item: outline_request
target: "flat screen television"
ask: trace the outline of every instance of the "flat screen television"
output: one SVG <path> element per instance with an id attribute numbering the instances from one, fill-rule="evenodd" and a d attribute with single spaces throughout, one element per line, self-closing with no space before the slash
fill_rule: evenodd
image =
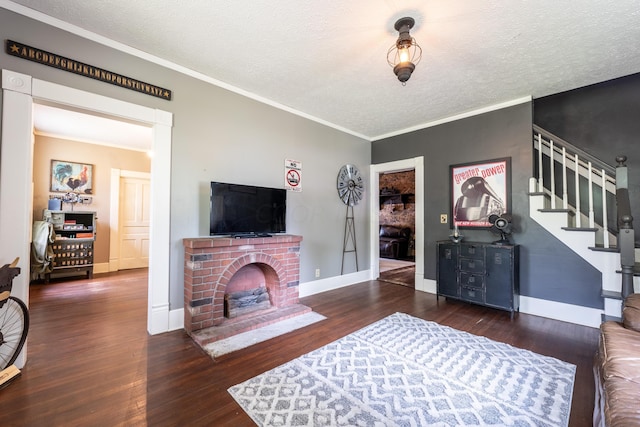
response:
<path id="1" fill-rule="evenodd" d="M 210 235 L 237 235 L 260 236 L 286 232 L 286 190 L 282 189 L 245 185 L 217 182 L 211 182 L 210 199 Z"/>

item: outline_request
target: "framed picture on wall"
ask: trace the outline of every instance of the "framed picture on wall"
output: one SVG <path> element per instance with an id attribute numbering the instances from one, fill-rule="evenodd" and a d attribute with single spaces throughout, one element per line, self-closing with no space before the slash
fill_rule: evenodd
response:
<path id="1" fill-rule="evenodd" d="M 451 226 L 461 228 L 490 228 L 489 216 L 493 214 L 498 215 L 511 214 L 511 157 L 497 159 L 460 164 L 450 166 L 450 191 L 451 197 L 450 210 Z"/>
<path id="2" fill-rule="evenodd" d="M 67 161 L 51 160 L 51 192 L 62 192 L 67 193 L 69 192 L 87 194 L 93 194 L 93 189 L 92 185 L 93 177 L 93 165 L 89 164 L 77 163 Z"/>

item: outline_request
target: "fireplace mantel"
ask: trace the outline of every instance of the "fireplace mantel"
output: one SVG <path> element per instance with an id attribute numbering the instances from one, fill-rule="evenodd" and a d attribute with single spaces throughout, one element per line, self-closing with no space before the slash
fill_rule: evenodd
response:
<path id="1" fill-rule="evenodd" d="M 260 267 L 264 275 L 271 303 L 271 318 L 278 318 L 278 312 L 282 312 L 284 317 L 291 317 L 291 313 L 301 314 L 312 310 L 299 304 L 299 255 L 302 236 L 284 234 L 270 237 L 240 238 L 218 237 L 192 238 L 182 239 L 185 251 L 184 272 L 184 327 L 190 335 L 202 329 L 219 327 L 241 322 L 243 324 L 251 323 L 251 319 L 229 319 L 224 317 L 224 296 L 227 285 L 237 271 L 246 266 L 252 264 Z M 242 329 L 255 329 L 255 325 Z M 256 321 L 265 316 L 255 316 Z"/>

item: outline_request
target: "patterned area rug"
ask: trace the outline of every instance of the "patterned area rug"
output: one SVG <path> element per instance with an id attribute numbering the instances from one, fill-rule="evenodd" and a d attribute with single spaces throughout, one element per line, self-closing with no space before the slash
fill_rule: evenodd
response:
<path id="1" fill-rule="evenodd" d="M 259 426 L 449 426 L 472 425 L 528 426 L 568 426 L 575 371 L 574 365 L 404 314 L 396 313 L 332 343 L 229 389 L 230 394 Z"/>

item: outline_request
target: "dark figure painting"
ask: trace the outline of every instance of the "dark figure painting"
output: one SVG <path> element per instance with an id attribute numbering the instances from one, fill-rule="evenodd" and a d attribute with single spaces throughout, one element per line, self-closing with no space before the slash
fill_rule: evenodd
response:
<path id="1" fill-rule="evenodd" d="M 501 216 L 510 213 L 510 158 L 503 158 L 491 160 L 450 166 L 451 180 L 451 215 L 453 227 L 476 228 L 488 228 L 492 226 L 489 219 L 492 215 Z"/>
<path id="2" fill-rule="evenodd" d="M 490 215 L 500 215 L 504 213 L 505 206 L 503 201 L 482 177 L 473 177 L 466 180 L 461 186 L 462 196 L 460 196 L 456 202 L 454 210 L 454 221 L 488 221 Z"/>

